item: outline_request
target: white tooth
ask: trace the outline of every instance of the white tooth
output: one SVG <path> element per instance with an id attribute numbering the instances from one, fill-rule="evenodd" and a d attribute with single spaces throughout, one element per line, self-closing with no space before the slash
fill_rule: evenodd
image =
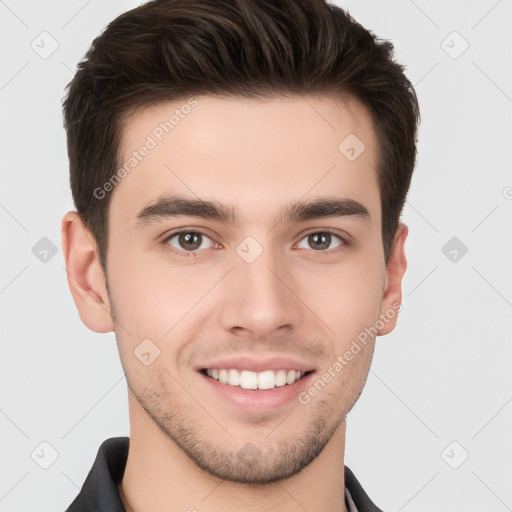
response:
<path id="1" fill-rule="evenodd" d="M 208 376 L 212 377 L 212 373 L 211 369 L 207 369 L 206 372 Z"/>
<path id="2" fill-rule="evenodd" d="M 234 386 L 238 386 L 240 383 L 240 373 L 235 369 L 229 369 L 228 372 L 228 384 Z"/>
<path id="3" fill-rule="evenodd" d="M 275 380 L 275 374 L 273 370 L 269 370 L 267 371 L 261 372 L 257 374 L 258 382 L 258 389 L 271 389 L 275 387 L 276 378 Z"/>
<path id="4" fill-rule="evenodd" d="M 251 371 L 243 370 L 240 376 L 240 386 L 244 389 L 257 389 L 258 383 L 258 377 L 256 372 Z"/>
<path id="5" fill-rule="evenodd" d="M 287 384 L 293 384 L 295 381 L 295 370 L 291 370 L 289 371 L 288 371 L 286 380 Z"/>
<path id="6" fill-rule="evenodd" d="M 213 369 L 211 370 L 212 376 L 213 378 L 218 380 L 219 378 L 219 370 L 217 369 Z"/>
<path id="7" fill-rule="evenodd" d="M 278 388 L 279 387 L 286 385 L 286 371 L 284 370 L 278 370 L 276 373 L 275 380 L 275 384 Z"/>
<path id="8" fill-rule="evenodd" d="M 299 380 L 301 377 L 301 372 L 299 371 L 295 371 L 295 381 Z"/>
<path id="9" fill-rule="evenodd" d="M 228 382 L 228 371 L 225 369 L 220 369 L 219 372 L 219 381 L 224 384 Z"/>

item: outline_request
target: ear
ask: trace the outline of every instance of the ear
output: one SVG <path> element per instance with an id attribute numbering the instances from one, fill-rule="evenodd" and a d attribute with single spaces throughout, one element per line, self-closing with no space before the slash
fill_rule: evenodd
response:
<path id="1" fill-rule="evenodd" d="M 62 244 L 68 282 L 74 301 L 82 321 L 88 328 L 96 332 L 104 333 L 114 331 L 114 323 L 111 315 L 110 302 L 107 291 L 105 277 L 99 261 L 99 255 L 94 237 L 84 224 L 76 211 L 68 211 L 62 219 Z"/>
<path id="2" fill-rule="evenodd" d="M 395 328 L 398 317 L 398 313 L 401 309 L 402 297 L 402 280 L 407 267 L 404 244 L 408 234 L 408 228 L 405 224 L 400 223 L 394 238 L 388 263 L 386 269 L 385 282 L 383 296 L 381 302 L 380 318 L 386 318 L 383 328 L 378 330 L 378 335 L 381 336 L 389 333 Z"/>

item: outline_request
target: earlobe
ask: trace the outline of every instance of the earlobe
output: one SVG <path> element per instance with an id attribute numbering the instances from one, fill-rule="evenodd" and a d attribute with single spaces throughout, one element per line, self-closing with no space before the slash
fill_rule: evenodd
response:
<path id="1" fill-rule="evenodd" d="M 97 248 L 94 238 L 81 219 L 76 211 L 68 211 L 62 219 L 62 244 L 68 282 L 73 298 L 81 319 L 88 328 L 96 332 L 109 332 L 114 330 L 114 323 L 111 315 L 110 302 L 106 287 L 105 277 L 100 264 Z"/>
<path id="2" fill-rule="evenodd" d="M 402 280 L 406 270 L 407 266 L 405 251 L 405 243 L 408 233 L 408 228 L 405 224 L 400 223 L 395 236 L 386 270 L 384 289 L 381 304 L 380 318 L 385 325 L 378 331 L 378 335 L 381 336 L 389 333 L 395 328 L 402 301 Z"/>

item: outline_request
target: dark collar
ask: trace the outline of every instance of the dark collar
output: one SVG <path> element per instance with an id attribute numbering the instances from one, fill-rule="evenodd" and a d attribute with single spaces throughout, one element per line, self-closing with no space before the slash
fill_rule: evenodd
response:
<path id="1" fill-rule="evenodd" d="M 119 495 L 117 487 L 123 476 L 127 459 L 129 447 L 129 437 L 116 437 L 105 440 L 99 448 L 96 458 L 80 492 L 65 512 L 126 512 Z M 382 512 L 370 499 L 350 469 L 345 465 L 345 483 L 359 512 Z"/>

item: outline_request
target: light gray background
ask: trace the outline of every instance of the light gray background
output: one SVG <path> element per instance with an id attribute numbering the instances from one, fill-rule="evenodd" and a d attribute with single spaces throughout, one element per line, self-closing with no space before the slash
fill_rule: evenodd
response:
<path id="1" fill-rule="evenodd" d="M 510 172 L 510 148 L 512 141 L 512 42 L 510 35 L 512 8 L 511 1 L 346 1 L 340 2 L 365 26 L 395 43 L 397 59 L 404 64 L 419 96 L 422 115 L 418 163 L 403 219 L 411 228 L 407 246 L 409 264 L 404 283 L 404 306 L 396 332 L 378 339 L 374 362 L 364 392 L 348 418 L 346 461 L 378 506 L 388 511 L 504 511 L 512 507 L 512 406 L 511 369 L 512 247 L 510 234 L 512 210 L 512 176 Z M 94 334 L 81 323 L 67 285 L 60 239 L 60 218 L 73 207 L 68 182 L 68 166 L 60 103 L 65 86 L 93 38 L 118 14 L 139 4 L 135 1 L 0 1 L 2 72 L 0 76 L 1 171 L 0 216 L 3 238 L 0 265 L 1 336 L 0 473 L 0 510 L 12 512 L 64 510 L 77 494 L 104 438 L 129 434 L 126 385 L 113 334 Z M 44 236 L 53 242 L 59 251 L 44 263 L 31 250 Z M 46 470 L 38 464 L 51 463 L 52 449 L 40 443 L 49 443 L 59 456 Z M 38 54 L 52 49 L 52 37 L 59 47 L 45 59 Z M 452 237 L 457 237 L 456 246 L 441 250 Z M 462 257 L 460 241 L 469 249 Z"/>

